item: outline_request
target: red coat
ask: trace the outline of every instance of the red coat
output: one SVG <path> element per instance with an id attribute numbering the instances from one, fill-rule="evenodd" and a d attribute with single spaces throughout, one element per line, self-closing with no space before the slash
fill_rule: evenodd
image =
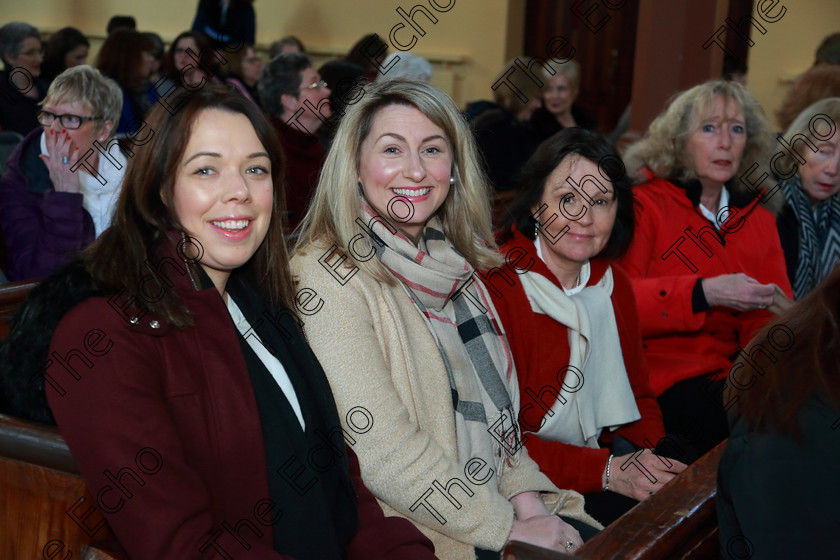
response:
<path id="1" fill-rule="evenodd" d="M 194 290 L 187 277 L 170 274 L 180 298 L 193 315 L 195 327 L 176 331 L 148 314 L 132 325 L 117 302 L 99 297 L 86 300 L 64 316 L 53 337 L 47 373 L 54 387 L 46 386 L 51 409 L 86 482 L 117 539 L 132 559 L 179 560 L 222 557 L 211 545 L 199 551 L 214 530 L 221 534 L 214 543 L 235 559 L 259 560 L 289 558 L 274 551 L 271 524 L 281 510 L 288 517 L 298 513 L 284 510 L 283 504 L 266 504 L 270 494 L 260 416 L 236 330 L 221 296 L 214 288 Z M 372 494 L 363 486 L 357 459 L 348 446 L 349 471 L 358 497 L 359 530 L 347 547 L 347 559 L 434 558 L 431 544 L 408 520 L 385 517 Z M 315 365 L 307 375 L 325 375 L 300 334 L 293 332 L 290 347 Z M 235 525 L 245 519 L 239 533 L 251 549 L 247 550 L 221 524 Z M 88 523 L 93 526 L 100 516 L 94 514 Z M 252 526 L 261 531 L 261 537 L 252 533 Z"/>
<path id="2" fill-rule="evenodd" d="M 738 347 L 745 347 L 757 329 L 764 325 L 773 315 L 767 311 L 740 312 L 727 308 L 715 308 L 695 313 L 692 309 L 692 292 L 698 279 L 741 272 L 762 283 L 775 283 L 791 298 L 792 292 L 787 276 L 785 262 L 773 214 L 758 204 L 758 199 L 754 198 L 738 207 L 737 200 L 746 198 L 743 193 L 731 192 L 731 201 L 735 209 L 717 235 L 713 226 L 690 200 L 685 189 L 659 178 L 654 179 L 633 189 L 636 202 L 636 226 L 634 240 L 627 254 L 620 262 L 632 279 L 640 316 L 652 388 L 657 396 L 680 381 L 711 372 L 718 379 L 726 376 Z M 708 257 L 700 243 L 712 254 Z"/>
<path id="3" fill-rule="evenodd" d="M 570 353 L 567 327 L 546 315 L 533 312 L 515 269 L 507 263 L 503 268 L 516 285 L 510 286 L 501 278 L 491 278 L 492 285 L 498 290 L 490 290 L 513 354 L 519 381 L 522 406 L 519 418 L 523 431 L 541 424 L 545 413 L 525 391 L 529 388 L 537 394 L 546 385 L 557 386 L 563 382 L 557 380 L 558 370 L 568 364 Z M 620 267 L 599 259 L 592 259 L 589 284 L 598 283 L 608 266 L 612 267 L 614 286 L 611 298 L 616 319 L 622 354 L 629 380 L 641 418 L 612 432 L 604 431 L 600 440 L 608 443 L 614 435 L 620 435 L 641 446 L 653 447 L 665 435 L 659 407 L 648 385 L 648 373 L 643 352 L 637 311 L 629 278 Z M 601 477 L 610 453 L 608 449 L 596 449 L 544 440 L 529 433 L 525 445 L 544 473 L 559 487 L 584 493 L 601 491 L 602 487 Z M 513 238 L 500 248 L 520 270 L 527 267 L 561 287 L 559 282 L 543 261 L 537 257 L 534 242 L 515 230 Z"/>

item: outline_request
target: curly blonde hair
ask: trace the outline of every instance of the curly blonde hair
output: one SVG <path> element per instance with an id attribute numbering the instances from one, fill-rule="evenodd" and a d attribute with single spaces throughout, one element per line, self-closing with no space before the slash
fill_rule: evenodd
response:
<path id="1" fill-rule="evenodd" d="M 770 165 L 773 143 L 773 130 L 757 100 L 740 83 L 713 79 L 676 95 L 665 110 L 652 122 L 644 138 L 629 147 L 624 157 L 627 170 L 638 182 L 644 182 L 644 168 L 661 178 L 672 178 L 683 181 L 697 178 L 692 159 L 686 149 L 686 142 L 690 134 L 711 112 L 714 101 L 719 95 L 728 101 L 733 101 L 744 113 L 746 129 L 746 142 L 738 170 L 733 179 L 739 178 L 752 166 L 758 163 L 758 168 L 749 173 L 751 178 L 756 179 L 766 172 L 768 177 L 764 185 L 768 189 L 773 186 Z"/>
<path id="2" fill-rule="evenodd" d="M 296 231 L 298 238 L 294 249 L 295 253 L 304 253 L 308 246 L 324 247 L 337 246 L 343 255 L 348 255 L 346 248 L 361 231 L 355 220 L 362 215 L 362 208 L 365 198 L 358 181 L 362 145 L 372 129 L 374 119 L 381 109 L 393 105 L 404 105 L 416 108 L 444 132 L 452 152 L 454 185 L 436 214 L 441 220 L 446 237 L 476 270 L 496 267 L 501 261 L 492 235 L 488 183 L 480 167 L 477 149 L 470 129 L 451 98 L 439 89 L 427 83 L 413 80 L 387 80 L 364 86 L 364 93 L 342 119 L 322 169 L 316 190 L 307 212 Z M 364 261 L 347 258 L 347 266 L 356 266 L 380 281 L 391 284 L 397 281 L 376 258 Z"/>

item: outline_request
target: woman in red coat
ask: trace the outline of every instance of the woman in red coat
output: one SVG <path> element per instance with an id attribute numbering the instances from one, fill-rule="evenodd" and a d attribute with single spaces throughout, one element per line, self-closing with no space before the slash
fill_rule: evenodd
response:
<path id="1" fill-rule="evenodd" d="M 506 263 L 501 272 L 506 282 L 489 275 L 488 282 L 516 363 L 523 403 L 519 417 L 528 451 L 555 484 L 586 494 L 586 509 L 605 525 L 657 490 L 685 467 L 682 463 L 656 456 L 650 451 L 664 435 L 659 408 L 648 384 L 648 373 L 642 349 L 638 316 L 629 279 L 623 269 L 609 262 L 624 253 L 633 235 L 633 201 L 630 183 L 615 151 L 602 137 L 578 128 L 564 130 L 544 142 L 522 169 L 521 194 L 512 206 L 500 239 Z"/>
<path id="2" fill-rule="evenodd" d="M 711 80 L 680 94 L 651 125 L 646 137 L 628 150 L 625 159 L 629 173 L 640 175 L 642 184 L 635 188 L 637 226 L 634 240 L 621 263 L 632 279 L 639 309 L 652 390 L 658 397 L 670 445 L 681 450 L 687 461 L 696 459 L 727 436 L 728 427 L 721 395 L 729 373 L 729 383 L 738 384 L 737 371 L 730 372 L 732 361 L 759 328 L 770 319 L 778 304 L 792 295 L 773 213 L 767 208 L 780 208 L 784 197 L 774 188 L 767 175 L 773 154 L 771 130 L 757 101 L 738 83 Z M 761 361 L 767 356 L 751 356 Z"/>
<path id="3" fill-rule="evenodd" d="M 386 517 L 361 481 L 358 463 L 349 445 L 364 437 L 363 424 L 355 433 L 343 432 L 326 377 L 298 327 L 283 235 L 282 154 L 271 127 L 254 104 L 231 90 L 206 88 L 194 94 L 180 92 L 175 115 L 156 105 L 148 120 L 156 135 L 137 151 L 128 168 L 113 224 L 71 269 L 47 281 L 51 285 L 84 276 L 97 292 L 66 312 L 55 330 L 43 375 L 49 405 L 97 505 L 119 543 L 132 559 L 174 560 L 208 558 L 268 559 L 433 558 L 431 543 L 406 520 Z"/>

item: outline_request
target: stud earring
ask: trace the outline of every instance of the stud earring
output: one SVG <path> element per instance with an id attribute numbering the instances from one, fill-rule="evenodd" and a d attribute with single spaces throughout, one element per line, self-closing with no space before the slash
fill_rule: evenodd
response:
<path id="1" fill-rule="evenodd" d="M 451 186 L 453 186 L 455 184 L 455 180 L 454 176 L 451 176 L 449 181 Z"/>

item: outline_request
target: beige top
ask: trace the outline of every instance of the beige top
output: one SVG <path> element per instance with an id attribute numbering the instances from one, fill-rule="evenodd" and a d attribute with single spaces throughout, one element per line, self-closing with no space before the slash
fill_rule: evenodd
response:
<path id="1" fill-rule="evenodd" d="M 490 466 L 471 461 L 465 465 L 458 462 L 453 404 L 448 377 L 440 353 L 422 317 L 400 284 L 384 285 L 358 269 L 343 285 L 318 259 L 327 251 L 310 247 L 307 254 L 298 253 L 291 260 L 292 271 L 298 282 L 297 291 L 306 288 L 318 294 L 306 307 L 310 310 L 323 303 L 317 313 L 302 317 L 307 338 L 328 376 L 342 421 L 360 462 L 363 480 L 380 501 L 386 515 L 400 515 L 413 521 L 435 544 L 437 556 L 446 560 L 474 560 L 474 546 L 499 551 L 508 538 L 515 515 L 509 498 L 526 491 L 541 491 L 549 511 L 581 520 L 596 527 L 601 526 L 583 511 L 583 497 L 576 492 L 557 489 L 522 448 L 520 464 L 504 473 L 495 488 L 485 484 Z M 370 430 L 360 434 L 360 425 L 367 425 L 372 416 Z M 346 278 L 348 269 L 339 271 Z"/>

